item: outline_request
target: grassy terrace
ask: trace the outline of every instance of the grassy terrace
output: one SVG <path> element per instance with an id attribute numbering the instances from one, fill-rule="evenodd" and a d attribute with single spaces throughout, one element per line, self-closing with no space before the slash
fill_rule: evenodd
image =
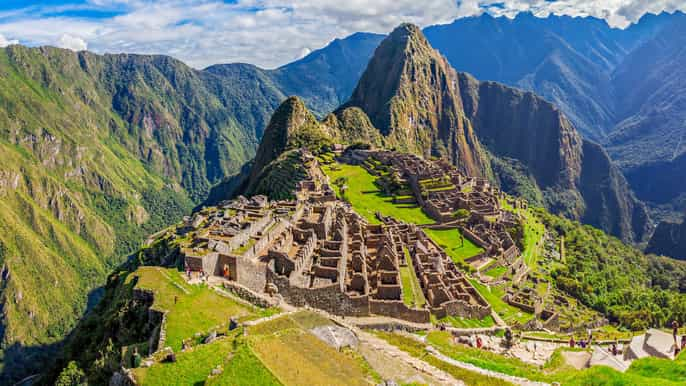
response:
<path id="1" fill-rule="evenodd" d="M 380 379 L 359 354 L 351 351 L 338 351 L 332 348 L 311 334 L 307 330 L 316 326 L 330 324 L 328 320 L 308 312 L 302 312 L 286 316 L 261 324 L 249 329 L 249 338 L 250 346 L 259 359 L 282 384 L 289 385 L 366 385 L 379 383 Z"/>
<path id="2" fill-rule="evenodd" d="M 486 328 L 495 326 L 495 321 L 491 315 L 489 315 L 482 319 L 474 319 L 464 318 L 457 316 L 448 316 L 444 318 L 438 320 L 436 322 L 445 323 L 453 327 L 460 328 Z"/>
<path id="3" fill-rule="evenodd" d="M 589 385 L 630 385 L 643 386 L 662 385 L 669 386 L 681 384 L 686 377 L 686 355 L 682 353 L 675 361 L 652 358 L 645 358 L 633 362 L 631 366 L 624 374 L 604 366 L 597 366 L 587 369 L 577 370 L 565 364 L 560 349 L 556 351 L 546 364 L 540 367 L 525 363 L 518 359 L 507 357 L 487 351 L 453 343 L 449 332 L 443 332 L 435 331 L 428 334 L 427 343 L 437 349 L 445 355 L 456 360 L 472 364 L 478 367 L 506 374 L 543 382 L 559 382 L 564 385 L 584 386 Z M 381 332 L 376 334 L 390 343 L 415 356 L 421 357 L 433 365 L 437 360 L 431 359 L 424 349 L 424 344 L 407 337 L 391 333 Z M 499 385 L 501 381 L 487 378 L 477 374 L 477 378 L 460 378 L 470 385 Z"/>
<path id="4" fill-rule="evenodd" d="M 463 245 L 461 239 L 459 230 L 455 229 L 443 230 L 424 229 L 425 233 L 441 247 L 442 247 L 455 263 L 461 262 L 468 258 L 483 252 L 483 248 L 478 246 L 465 237 Z"/>
<path id="5" fill-rule="evenodd" d="M 401 266 L 400 269 L 401 280 L 403 292 L 403 301 L 407 306 L 419 308 L 426 304 L 426 300 L 423 293 L 414 268 L 410 261 L 409 252 L 404 248 L 405 255 L 408 262 L 408 266 Z"/>
<path id="6" fill-rule="evenodd" d="M 513 385 L 499 379 L 486 376 L 479 373 L 467 370 L 445 363 L 427 352 L 424 344 L 411 338 L 392 333 L 375 331 L 374 334 L 413 356 L 422 360 L 462 381 L 466 384 L 472 386 L 490 386 Z"/>
<path id="7" fill-rule="evenodd" d="M 271 314 L 276 310 L 266 310 L 249 307 L 221 295 L 204 285 L 187 285 L 177 270 L 157 267 L 142 267 L 129 277 L 138 277 L 137 288 L 151 289 L 155 294 L 154 308 L 168 311 L 166 325 L 166 345 L 171 347 L 175 352 L 180 350 L 183 339 L 191 338 L 196 332 L 205 333 L 217 325 L 226 325 L 230 317 L 239 317 L 239 320 L 245 320 Z"/>
<path id="8" fill-rule="evenodd" d="M 190 351 L 177 353 L 177 363 L 158 363 L 148 368 L 138 368 L 134 370 L 134 376 L 140 385 L 186 385 L 190 384 L 227 385 L 280 385 L 280 383 L 260 361 L 248 345 L 246 340 L 237 332 L 210 344 L 197 346 Z M 212 370 L 220 365 L 224 372 L 219 376 L 206 382 Z"/>
<path id="9" fill-rule="evenodd" d="M 471 283 L 484 298 L 490 303 L 494 310 L 503 320 L 509 324 L 512 324 L 516 322 L 524 324 L 532 318 L 534 314 L 530 314 L 508 304 L 501 298 L 506 294 L 502 288 L 495 286 L 490 287 L 480 283 L 478 280 L 470 279 Z"/>
<path id="10" fill-rule="evenodd" d="M 361 166 L 355 165 L 339 164 L 325 165 L 322 166 L 324 172 L 330 177 L 331 181 L 335 181 L 338 177 L 343 177 L 347 178 L 345 195 L 344 199 L 352 204 L 353 208 L 368 221 L 373 224 L 379 223 L 375 216 L 377 211 L 387 216 L 392 216 L 402 221 L 418 224 L 430 224 L 435 222 L 425 214 L 419 206 L 411 204 L 393 204 L 392 197 L 384 195 L 374 183 L 376 177 L 370 174 Z M 337 191 L 338 196 L 342 197 L 339 187 L 334 187 Z"/>

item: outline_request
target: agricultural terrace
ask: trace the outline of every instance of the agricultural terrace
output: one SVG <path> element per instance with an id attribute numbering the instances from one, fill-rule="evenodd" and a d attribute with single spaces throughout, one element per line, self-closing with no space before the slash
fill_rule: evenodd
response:
<path id="1" fill-rule="evenodd" d="M 470 279 L 471 283 L 479 292 L 491 305 L 496 313 L 507 323 L 511 325 L 517 323 L 523 324 L 532 319 L 534 315 L 526 312 L 505 302 L 503 299 L 505 292 L 502 286 L 488 286 L 475 279 Z"/>
<path id="2" fill-rule="evenodd" d="M 477 367 L 509 375 L 547 383 L 558 382 L 565 385 L 632 385 L 643 386 L 662 385 L 669 386 L 681 384 L 686 377 L 686 354 L 682 354 L 674 361 L 649 357 L 634 361 L 625 374 L 605 366 L 596 366 L 580 370 L 567 365 L 561 353 L 567 348 L 558 349 L 547 362 L 541 367 L 526 363 L 516 358 L 508 357 L 488 351 L 454 343 L 450 333 L 442 331 L 432 331 L 426 337 L 426 342 L 443 354 L 452 359 L 477 366 Z M 421 355 L 425 350 L 424 343 L 406 336 L 384 332 L 377 332 L 378 336 L 399 348 L 413 355 Z M 503 381 L 496 380 L 474 379 L 469 383 L 465 377 L 467 384 L 498 385 Z"/>
<path id="3" fill-rule="evenodd" d="M 545 226 L 537 217 L 531 208 L 524 209 L 516 208 L 509 204 L 505 198 L 501 202 L 501 207 L 505 210 L 521 215 L 524 219 L 523 234 L 523 245 L 522 258 L 529 268 L 535 269 L 543 252 L 544 242 Z"/>
<path id="4" fill-rule="evenodd" d="M 436 229 L 425 228 L 424 230 L 426 234 L 440 246 L 456 264 L 462 262 L 468 258 L 484 252 L 483 248 L 478 246 L 465 237 L 461 236 L 460 231 L 456 229 L 434 230 Z"/>
<path id="5" fill-rule="evenodd" d="M 340 186 L 334 186 L 337 195 L 352 205 L 354 210 L 366 219 L 370 224 L 379 224 L 380 222 L 375 215 L 377 211 L 386 216 L 391 216 L 401 221 L 418 224 L 430 224 L 435 222 L 426 215 L 417 204 L 393 204 L 393 197 L 383 194 L 375 183 L 376 178 L 359 165 L 352 165 L 339 163 L 323 164 L 322 169 L 329 177 L 332 182 L 340 178 L 345 178 L 345 188 L 343 194 Z"/>
<path id="6" fill-rule="evenodd" d="M 248 328 L 248 338 L 250 348 L 275 377 L 284 385 L 295 385 L 302 384 L 305 379 L 308 385 L 367 385 L 380 383 L 381 379 L 360 355 L 351 350 L 337 351 L 309 332 L 311 328 L 332 324 L 329 320 L 312 313 L 305 311 L 285 316 Z"/>
<path id="7" fill-rule="evenodd" d="M 274 309 L 262 309 L 246 305 L 228 297 L 223 296 L 205 285 L 190 285 L 185 282 L 177 270 L 158 267 L 142 267 L 129 276 L 129 280 L 137 279 L 136 288 L 152 290 L 155 296 L 153 308 L 167 312 L 166 322 L 164 326 L 166 333 L 166 345 L 170 347 L 176 352 L 180 350 L 184 339 L 191 338 L 197 333 L 205 334 L 211 329 L 219 325 L 226 326 L 231 317 L 236 317 L 240 321 L 248 320 L 275 313 Z"/>

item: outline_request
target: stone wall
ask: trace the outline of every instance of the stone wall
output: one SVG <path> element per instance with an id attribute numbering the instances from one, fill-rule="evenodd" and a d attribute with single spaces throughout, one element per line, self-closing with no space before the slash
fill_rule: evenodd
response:
<path id="1" fill-rule="evenodd" d="M 369 310 L 371 314 L 387 316 L 408 321 L 415 323 L 430 323 L 430 312 L 426 309 L 414 309 L 410 308 L 401 301 L 388 301 L 369 299 Z"/>
<path id="2" fill-rule="evenodd" d="M 224 282 L 222 287 L 232 294 L 258 307 L 264 308 L 268 308 L 276 305 L 278 301 L 270 299 L 267 297 L 259 294 L 235 282 Z"/>
<path id="3" fill-rule="evenodd" d="M 238 283 L 256 292 L 264 292 L 266 285 L 266 270 L 267 264 L 262 262 L 242 259 L 237 262 L 237 279 Z"/>

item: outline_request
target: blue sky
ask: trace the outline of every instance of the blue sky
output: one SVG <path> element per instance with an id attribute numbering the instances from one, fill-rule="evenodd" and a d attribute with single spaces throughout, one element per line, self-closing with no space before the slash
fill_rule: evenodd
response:
<path id="1" fill-rule="evenodd" d="M 686 0 L 423 0 L 158 0 L 48 0 L 42 1 L 0 0 L 0 44 L 51 45 L 77 50 L 87 49 L 99 53 L 117 53 L 122 52 L 172 55 L 199 69 L 213 63 L 246 62 L 269 68 L 278 66 L 299 58 L 336 38 L 360 31 L 386 33 L 399 23 L 409 21 L 423 26 L 450 22 L 456 18 L 488 12 L 513 17 L 519 11 L 530 11 L 542 17 L 550 13 L 578 16 L 594 16 L 606 19 L 610 25 L 624 27 L 647 12 L 686 10 Z"/>

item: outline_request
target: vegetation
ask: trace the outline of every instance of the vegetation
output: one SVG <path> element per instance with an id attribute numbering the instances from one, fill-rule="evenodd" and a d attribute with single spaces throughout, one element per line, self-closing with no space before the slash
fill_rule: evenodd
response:
<path id="1" fill-rule="evenodd" d="M 608 367 L 602 366 L 596 366 L 588 369 L 578 370 L 566 365 L 561 353 L 564 349 L 557 350 L 546 364 L 540 367 L 525 363 L 518 359 L 504 356 L 489 351 L 452 343 L 451 335 L 446 332 L 435 331 L 428 334 L 427 342 L 432 346 L 448 357 L 486 369 L 509 375 L 521 377 L 532 380 L 551 383 L 556 382 L 566 385 L 584 386 L 591 385 L 626 385 L 649 386 L 655 385 L 674 386 L 683 380 L 683 368 L 679 365 L 686 360 L 686 356 L 682 355 L 675 361 L 664 359 L 648 358 L 635 361 L 624 374 Z M 403 350 L 408 352 L 415 356 L 429 357 L 424 348 L 424 344 L 410 338 L 392 333 L 380 332 L 377 335 Z"/>
<path id="2" fill-rule="evenodd" d="M 467 258 L 472 257 L 484 252 L 483 248 L 479 247 L 467 238 L 462 235 L 458 229 L 437 230 L 428 228 L 424 229 L 426 234 L 442 248 L 443 248 L 455 263 L 463 262 Z"/>
<path id="3" fill-rule="evenodd" d="M 347 189 L 345 193 L 346 200 L 351 203 L 355 211 L 371 223 L 378 224 L 379 222 L 374 213 L 379 212 L 384 215 L 391 216 L 408 223 L 427 224 L 435 222 L 425 214 L 419 206 L 410 204 L 394 204 L 392 197 L 383 194 L 375 183 L 376 177 L 370 174 L 362 167 L 358 165 L 336 164 L 323 166 L 324 172 L 334 181 L 338 178 L 343 177 L 347 178 Z M 340 187 L 334 186 L 337 190 L 337 194 L 341 197 L 341 192 Z"/>
<path id="4" fill-rule="evenodd" d="M 680 285 L 686 282 L 686 275 L 680 262 L 671 262 L 665 265 L 662 258 L 650 255 L 646 255 L 597 229 L 551 215 L 539 209 L 536 214 L 540 217 L 548 229 L 558 237 L 564 236 L 565 254 L 565 264 L 558 267 L 551 273 L 557 286 L 586 305 L 606 315 L 610 321 L 635 330 L 641 330 L 651 326 L 666 327 L 674 318 L 683 324 L 686 319 L 686 296 L 675 291 L 683 290 Z"/>
<path id="5" fill-rule="evenodd" d="M 407 265 L 400 267 L 400 272 L 403 295 L 403 300 L 405 304 L 411 307 L 420 308 L 424 306 L 426 302 L 423 292 L 415 271 L 414 267 L 409 259 L 410 259 L 409 253 L 405 248 L 405 257 L 408 262 Z"/>
<path id="6" fill-rule="evenodd" d="M 425 361 L 431 365 L 447 373 L 469 385 L 481 386 L 512 385 L 509 383 L 499 379 L 486 376 L 479 373 L 467 370 L 448 364 L 432 355 L 427 352 L 424 344 L 411 338 L 397 334 L 385 332 L 375 332 L 375 334 L 395 346 L 415 357 Z"/>

